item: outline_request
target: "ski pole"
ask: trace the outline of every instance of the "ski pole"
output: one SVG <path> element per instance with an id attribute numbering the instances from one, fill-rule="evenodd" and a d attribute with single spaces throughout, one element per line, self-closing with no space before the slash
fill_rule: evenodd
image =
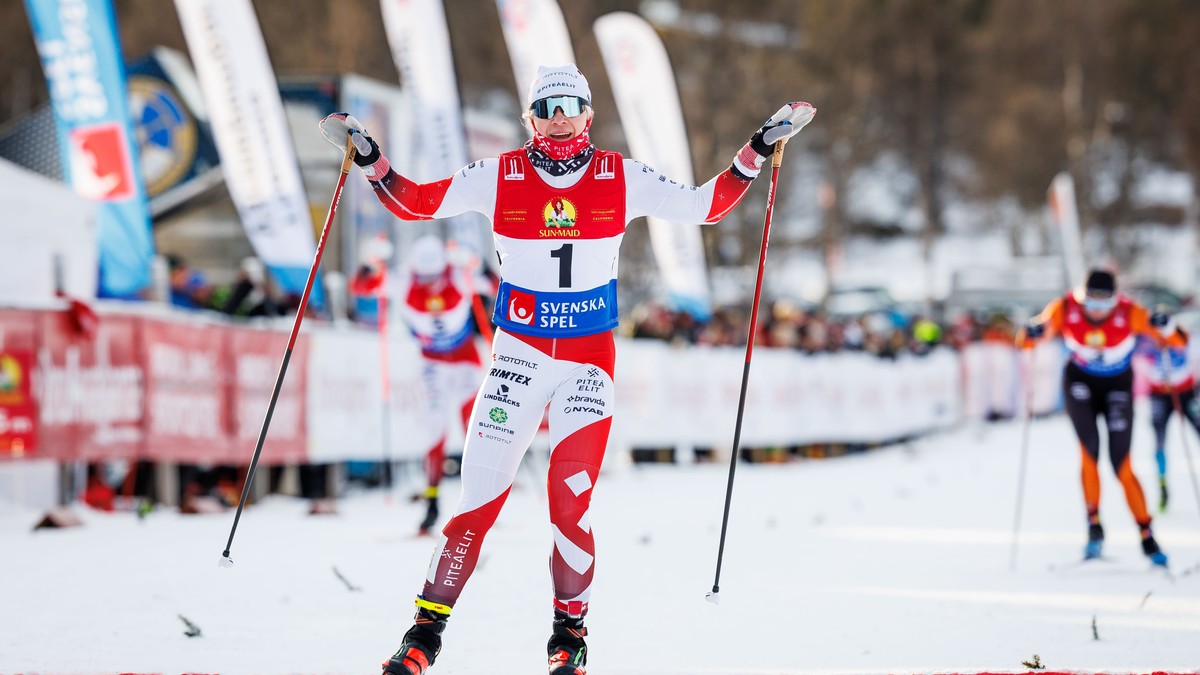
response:
<path id="1" fill-rule="evenodd" d="M 1010 558 L 1010 571 L 1015 571 L 1017 557 L 1019 530 L 1021 519 L 1026 470 L 1032 415 L 1033 385 L 1035 358 L 1035 348 L 1030 348 L 1026 363 L 1024 416 L 1018 475 L 1018 484 Z"/>
<path id="2" fill-rule="evenodd" d="M 250 491 L 267 432 L 274 412 L 294 346 L 326 244 L 330 228 L 344 184 L 357 150 L 348 134 L 340 175 L 336 186 L 299 305 L 269 404 L 256 445 L 226 545 L 218 564 L 223 567 L 230 567 L 234 564 L 230 556 L 230 551 L 239 521 Z"/>
<path id="3" fill-rule="evenodd" d="M 714 604 L 719 604 L 719 584 L 730 511 L 731 500 L 737 462 L 740 452 L 740 441 L 753 348 L 757 327 L 757 322 L 774 202 L 776 194 L 779 169 L 782 159 L 786 138 L 775 143 L 772 158 L 772 169 L 759 256 L 757 273 L 749 324 L 745 360 L 741 384 L 724 506 L 723 517 L 713 587 L 706 595 L 706 600 Z"/>
<path id="4" fill-rule="evenodd" d="M 1161 349 L 1161 356 L 1167 377 L 1167 382 L 1171 389 L 1171 396 L 1173 407 L 1179 418 L 1181 430 L 1181 440 L 1184 450 L 1184 454 L 1188 465 L 1189 475 L 1198 507 L 1200 507 L 1200 485 L 1197 481 L 1196 473 L 1187 438 L 1187 424 L 1189 419 L 1182 407 L 1180 396 L 1178 390 L 1173 383 L 1173 367 L 1168 348 Z"/>

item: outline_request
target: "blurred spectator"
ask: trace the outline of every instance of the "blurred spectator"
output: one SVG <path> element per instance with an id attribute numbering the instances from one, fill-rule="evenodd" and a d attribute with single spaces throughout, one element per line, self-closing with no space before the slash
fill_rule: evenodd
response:
<path id="1" fill-rule="evenodd" d="M 251 317 L 264 316 L 280 316 L 286 314 L 283 304 L 275 299 L 263 265 L 260 260 L 254 257 L 247 257 L 242 260 L 237 277 L 227 296 L 220 305 L 220 310 L 226 314 Z"/>
<path id="2" fill-rule="evenodd" d="M 170 288 L 170 303 L 175 306 L 192 309 L 205 308 L 210 306 L 212 291 L 199 271 L 190 267 L 184 258 L 176 254 L 168 254 L 165 256 L 168 265 Z"/>
<path id="3" fill-rule="evenodd" d="M 923 355 L 929 353 L 932 349 L 941 343 L 943 332 L 941 326 L 927 317 L 921 316 L 913 321 L 911 330 L 912 338 L 910 349 L 914 354 Z"/>
<path id="4" fill-rule="evenodd" d="M 83 494 L 83 501 L 90 507 L 95 509 L 109 512 L 114 511 L 115 491 L 101 476 L 102 470 L 101 465 L 91 462 L 87 467 L 86 485 Z"/>

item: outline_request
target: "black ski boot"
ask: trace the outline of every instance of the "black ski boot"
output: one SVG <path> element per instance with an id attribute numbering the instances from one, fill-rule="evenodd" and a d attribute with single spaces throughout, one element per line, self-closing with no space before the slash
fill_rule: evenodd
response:
<path id="1" fill-rule="evenodd" d="M 552 636 L 547 643 L 549 675 L 586 675 L 585 667 L 587 656 L 587 650 L 584 638 L 587 634 L 582 617 L 574 618 L 556 608 Z"/>
<path id="2" fill-rule="evenodd" d="M 1088 540 L 1085 546 L 1084 560 L 1099 559 L 1102 555 L 1102 549 L 1104 538 L 1104 532 L 1102 527 L 1098 520 L 1089 524 L 1088 533 Z"/>
<path id="3" fill-rule="evenodd" d="M 426 497 L 428 504 L 426 516 L 419 526 L 419 535 L 423 536 L 431 534 L 434 527 L 437 521 L 439 513 L 437 495 L 429 497 Z"/>
<path id="4" fill-rule="evenodd" d="M 1154 566 L 1166 568 L 1168 565 L 1168 559 L 1165 553 L 1163 553 L 1153 536 L 1149 526 L 1141 526 L 1142 541 L 1141 541 L 1143 553 L 1150 559 Z"/>
<path id="5" fill-rule="evenodd" d="M 420 607 L 414 618 L 414 625 L 406 632 L 401 646 L 389 660 L 383 663 L 383 675 L 424 675 L 440 652 L 442 643 L 441 634 L 445 627 L 449 614 Z"/>

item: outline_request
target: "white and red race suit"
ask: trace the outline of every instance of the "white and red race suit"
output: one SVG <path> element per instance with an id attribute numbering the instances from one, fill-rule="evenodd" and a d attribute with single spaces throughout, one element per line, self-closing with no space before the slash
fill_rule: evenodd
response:
<path id="1" fill-rule="evenodd" d="M 428 423 L 435 441 L 427 454 L 425 464 L 429 490 L 425 497 L 434 498 L 444 472 L 447 419 L 453 417 L 468 429 L 471 410 L 483 371 L 483 362 L 476 342 L 472 313 L 472 295 L 474 286 L 463 269 L 448 265 L 439 276 L 427 280 L 411 273 L 400 293 L 399 314 L 422 347 L 422 381 L 429 409 Z"/>
<path id="2" fill-rule="evenodd" d="M 419 185 L 394 172 L 384 157 L 364 170 L 381 202 L 402 220 L 446 218 L 470 211 L 482 213 L 492 221 L 500 275 L 494 320 L 497 325 L 490 368 L 474 403 L 462 465 L 462 497 L 433 554 L 422 596 L 426 602 L 453 607 L 478 560 L 481 545 L 510 491 L 519 464 L 549 406 L 551 453 L 548 474 L 549 508 L 554 540 L 551 567 L 555 606 L 573 616 L 586 614 L 593 574 L 594 542 L 589 516 L 591 491 L 597 480 L 611 427 L 614 404 L 614 328 L 618 321 L 616 283 L 619 247 L 628 222 L 645 215 L 683 224 L 717 222 L 741 200 L 751 183 L 728 169 L 700 187 L 674 183 L 641 162 L 597 149 L 589 161 L 560 176 L 535 168 L 523 147 L 493 159 L 477 160 L 444 180 Z"/>

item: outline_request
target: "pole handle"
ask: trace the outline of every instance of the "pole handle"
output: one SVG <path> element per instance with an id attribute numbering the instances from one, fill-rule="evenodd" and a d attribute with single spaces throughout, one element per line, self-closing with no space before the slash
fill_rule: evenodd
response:
<path id="1" fill-rule="evenodd" d="M 774 144 L 774 148 L 772 156 L 772 167 L 777 168 L 781 166 L 784 149 L 787 140 L 786 138 L 778 141 Z"/>
<path id="2" fill-rule="evenodd" d="M 349 173 L 351 167 L 355 156 L 356 156 L 356 147 L 353 142 L 350 134 L 348 132 L 344 157 L 340 171 L 344 174 Z"/>

